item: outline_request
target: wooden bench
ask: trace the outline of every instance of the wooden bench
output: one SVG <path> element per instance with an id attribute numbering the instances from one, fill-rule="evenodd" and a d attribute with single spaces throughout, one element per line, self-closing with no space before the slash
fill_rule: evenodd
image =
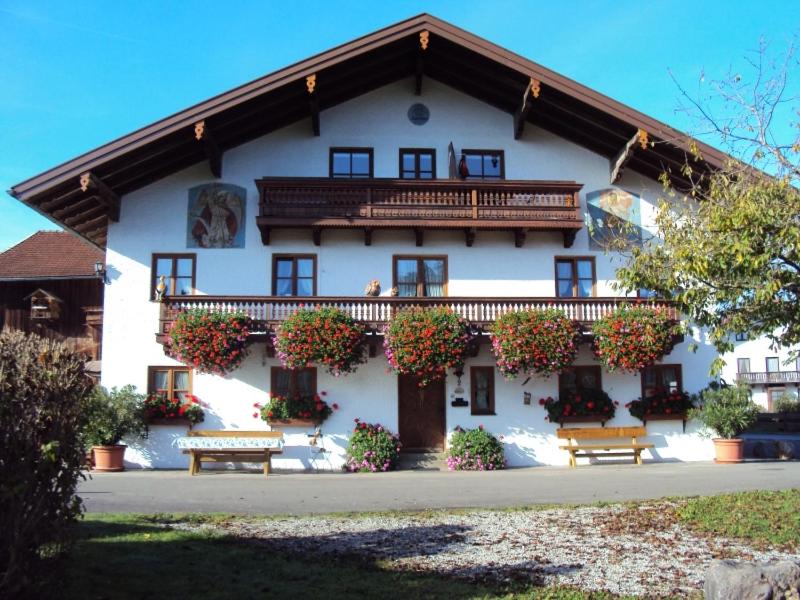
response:
<path id="1" fill-rule="evenodd" d="M 635 464 L 642 465 L 641 451 L 655 447 L 650 443 L 638 443 L 636 438 L 646 436 L 646 427 L 611 427 L 609 428 L 561 428 L 557 430 L 557 438 L 568 440 L 567 445 L 559 446 L 570 453 L 570 467 L 577 467 L 576 458 L 580 456 L 592 457 L 609 456 L 633 456 Z M 603 443 L 584 443 L 583 440 L 602 440 L 611 440 Z M 596 454 L 596 451 L 605 451 L 601 454 Z M 622 442 L 626 438 L 630 438 L 628 442 Z"/>
<path id="2" fill-rule="evenodd" d="M 269 475 L 271 467 L 271 458 L 273 454 L 281 454 L 283 450 L 283 433 L 276 431 L 209 430 L 189 431 L 186 438 L 215 438 L 217 442 L 213 447 L 191 447 L 184 449 L 182 453 L 190 455 L 189 474 L 194 475 L 200 471 L 202 462 L 263 462 L 263 471 L 265 476 Z M 257 444 L 244 447 L 234 447 L 237 440 L 243 440 L 264 439 L 263 447 Z M 225 447 L 226 439 L 231 441 L 231 447 Z"/>

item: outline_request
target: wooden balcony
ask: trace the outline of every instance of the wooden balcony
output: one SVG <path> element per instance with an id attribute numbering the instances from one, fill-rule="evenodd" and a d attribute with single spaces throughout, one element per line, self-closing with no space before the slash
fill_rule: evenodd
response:
<path id="1" fill-rule="evenodd" d="M 773 384 L 800 383 L 800 371 L 775 371 L 771 372 L 760 372 L 738 373 L 737 380 L 750 384 Z"/>
<path id="2" fill-rule="evenodd" d="M 478 230 L 505 230 L 511 232 L 516 246 L 521 247 L 529 230 L 561 231 L 565 247 L 570 247 L 583 224 L 579 200 L 580 184 L 569 181 L 409 180 L 379 179 L 271 178 L 256 180 L 260 196 L 260 213 L 257 220 L 263 243 L 269 245 L 271 231 L 275 229 L 300 228 L 311 229 L 314 245 L 320 245 L 322 231 L 326 229 L 355 229 L 363 231 L 365 244 L 370 246 L 373 231 L 383 229 L 406 229 L 414 232 L 417 247 L 423 245 L 425 230 L 460 230 L 464 232 L 466 245 L 471 246 Z"/>
<path id="3" fill-rule="evenodd" d="M 267 334 L 294 312 L 301 308 L 333 306 L 346 312 L 356 319 L 367 323 L 373 333 L 380 334 L 383 327 L 397 311 L 414 306 L 428 307 L 446 306 L 471 323 L 473 327 L 484 329 L 502 315 L 515 310 L 552 307 L 560 309 L 571 319 L 587 327 L 623 304 L 641 304 L 649 306 L 667 306 L 676 321 L 679 317 L 677 311 L 668 302 L 617 297 L 568 299 L 554 298 L 521 298 L 509 297 L 487 298 L 465 297 L 287 297 L 261 296 L 172 296 L 166 298 L 161 307 L 161 316 L 157 337 L 161 343 L 178 314 L 184 310 L 197 308 L 211 311 L 232 312 L 243 312 L 253 320 L 251 335 Z"/>

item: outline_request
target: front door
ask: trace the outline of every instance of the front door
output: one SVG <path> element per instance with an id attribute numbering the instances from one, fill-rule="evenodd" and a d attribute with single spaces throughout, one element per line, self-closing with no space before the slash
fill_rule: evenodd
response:
<path id="1" fill-rule="evenodd" d="M 443 451 L 445 436 L 445 381 L 434 382 L 423 388 L 418 387 L 418 378 L 412 376 L 399 374 L 398 379 L 398 391 L 399 435 L 403 451 Z"/>

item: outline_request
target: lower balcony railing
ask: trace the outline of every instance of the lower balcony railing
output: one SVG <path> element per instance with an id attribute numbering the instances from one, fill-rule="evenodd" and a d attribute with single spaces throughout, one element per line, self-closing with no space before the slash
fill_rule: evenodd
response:
<path id="1" fill-rule="evenodd" d="M 505 297 L 489 298 L 463 297 L 321 297 L 229 296 L 170 296 L 162 302 L 159 334 L 165 334 L 179 313 L 188 309 L 200 309 L 225 312 L 243 312 L 254 321 L 251 333 L 265 333 L 299 309 L 306 308 L 333 306 L 366 323 L 377 331 L 390 320 L 397 311 L 414 306 L 428 307 L 446 306 L 475 326 L 485 327 L 507 312 L 524 309 L 547 308 L 558 308 L 571 319 L 585 324 L 589 324 L 605 316 L 623 304 L 635 303 L 651 306 L 667 306 L 673 319 L 680 318 L 677 312 L 668 302 L 619 297 L 565 299 L 561 298 Z"/>
<path id="2" fill-rule="evenodd" d="M 776 371 L 774 372 L 760 372 L 738 373 L 737 380 L 752 384 L 787 383 L 800 383 L 800 371 Z"/>

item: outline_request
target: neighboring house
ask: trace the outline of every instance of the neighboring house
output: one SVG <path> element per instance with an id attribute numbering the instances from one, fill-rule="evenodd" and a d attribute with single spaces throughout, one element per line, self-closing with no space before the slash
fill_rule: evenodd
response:
<path id="1" fill-rule="evenodd" d="M 40 231 L 0 254 L 0 328 L 33 332 L 46 337 L 63 341 L 75 350 L 86 353 L 91 359 L 87 368 L 95 376 L 99 375 L 103 316 L 103 279 L 97 275 L 96 265 L 104 266 L 104 252 L 70 232 Z"/>
<path id="2" fill-rule="evenodd" d="M 389 373 L 378 338 L 373 356 L 353 374 L 336 378 L 314 368 L 293 376 L 282 369 L 262 335 L 254 337 L 250 355 L 239 369 L 225 377 L 199 374 L 164 355 L 163 335 L 178 308 L 192 306 L 247 310 L 269 328 L 300 304 L 335 304 L 346 308 L 380 334 L 390 307 L 403 303 L 450 306 L 477 325 L 489 325 L 495 313 L 525 304 L 555 302 L 586 326 L 622 301 L 613 286 L 618 258 L 603 251 L 603 225 L 624 218 L 640 229 L 649 228 L 665 167 L 677 188 L 689 186 L 680 169 L 689 146 L 684 134 L 541 66 L 435 18 L 423 14 L 261 78 L 135 132 L 15 186 L 11 194 L 105 249 L 111 281 L 106 291 L 103 383 L 109 387 L 133 383 L 142 391 L 191 392 L 207 404 L 205 429 L 267 427 L 252 417 L 253 405 L 296 384 L 322 391 L 341 407 L 324 425 L 318 448 L 309 447 L 306 430 L 287 429 L 287 449 L 274 465 L 285 468 L 339 469 L 354 418 L 381 423 L 398 432 L 405 446 L 443 447 L 452 428 L 483 426 L 503 438 L 510 465 L 567 464 L 567 457 L 537 400 L 569 389 L 578 380 L 603 389 L 621 403 L 612 425 L 640 424 L 623 405 L 657 387 L 695 391 L 706 385 L 714 348 L 703 342 L 695 355 L 686 339 L 658 364 L 634 375 L 603 370 L 585 342 L 574 369 L 560 377 L 505 380 L 497 370 L 486 335 L 460 377 L 450 373 L 443 385 L 430 389 L 422 406 L 413 380 Z M 662 460 L 709 460 L 713 446 L 679 421 L 647 422 L 648 438 L 657 446 L 650 456 Z M 187 459 L 172 445 L 181 428 L 159 426 L 127 456 L 143 467 L 182 467 Z M 694 162 L 695 171 L 720 167 L 726 156 L 700 143 L 703 161 Z M 374 278 L 382 283 L 381 297 L 364 298 L 363 289 Z M 154 288 L 162 274 L 167 285 L 165 303 L 155 302 Z M 587 218 L 596 221 L 590 240 Z"/>
<path id="3" fill-rule="evenodd" d="M 798 355 L 792 349 L 781 347 L 775 348 L 769 339 L 761 337 L 752 340 L 743 335 L 735 335 L 734 340 L 734 350 L 722 356 L 726 364 L 721 376 L 728 382 L 743 381 L 750 385 L 754 401 L 767 411 L 772 411 L 774 401 L 786 391 L 800 395 L 800 358 L 791 358 Z"/>

